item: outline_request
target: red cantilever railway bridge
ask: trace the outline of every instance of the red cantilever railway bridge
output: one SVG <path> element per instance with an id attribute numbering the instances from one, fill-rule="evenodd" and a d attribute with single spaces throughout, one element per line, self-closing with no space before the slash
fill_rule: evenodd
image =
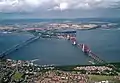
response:
<path id="1" fill-rule="evenodd" d="M 78 43 L 76 37 L 75 37 L 68 35 L 66 38 L 70 41 L 71 41 L 74 46 L 75 44 L 78 48 L 82 49 L 83 52 L 90 57 L 99 63 L 106 63 L 106 61 L 101 59 L 101 58 L 91 51 L 91 50 L 86 44 L 82 44 Z"/>

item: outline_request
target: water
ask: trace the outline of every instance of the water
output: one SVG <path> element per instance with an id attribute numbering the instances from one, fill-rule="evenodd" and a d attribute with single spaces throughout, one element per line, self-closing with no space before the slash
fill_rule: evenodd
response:
<path id="1" fill-rule="evenodd" d="M 86 64 L 87 60 L 86 62 L 83 60 L 87 59 L 83 54 L 81 51 L 81 50 L 78 49 L 72 45 L 71 44 L 70 42 L 65 40 L 51 39 L 39 39 L 39 40 L 25 47 L 20 50 L 19 50 L 16 52 L 15 52 L 9 56 L 12 56 L 13 59 L 20 59 L 24 60 L 29 59 L 29 60 L 32 59 L 39 59 L 38 63 L 41 64 L 50 64 L 61 65 L 65 64 L 63 65 L 68 64 L 77 64 L 81 63 L 82 64 Z"/>
<path id="2" fill-rule="evenodd" d="M 22 34 L 24 33 L 18 34 L 20 33 L 8 34 L 0 33 L 0 52 L 1 52 L 7 49 L 8 48 L 10 48 L 15 45 L 22 42 L 24 39 L 24 41 L 32 37 L 33 37 L 33 35 L 27 34 Z"/>
<path id="3" fill-rule="evenodd" d="M 78 41 L 81 42 L 85 43 L 86 44 L 91 48 L 94 53 L 95 53 L 100 57 L 105 60 L 109 62 L 116 62 L 120 61 L 120 40 L 119 36 L 120 34 L 120 30 L 116 29 L 106 30 L 96 29 L 98 30 L 91 30 L 79 32 L 78 36 L 79 35 Z"/>
<path id="4" fill-rule="evenodd" d="M 19 60 L 19 59 L 23 60 L 27 60 L 40 59 L 35 63 L 42 64 L 52 64 L 61 65 L 65 65 L 70 64 L 68 65 L 75 64 L 88 64 L 88 62 L 90 59 L 86 56 L 85 56 L 81 50 L 71 44 L 70 42 L 63 39 L 59 40 L 60 39 L 40 39 L 16 51 L 9 55 L 7 56 L 13 59 Z M 107 61 L 108 62 L 116 62 L 120 61 L 120 37 L 119 39 L 120 33 L 120 29 L 118 26 L 118 29 L 103 29 L 85 30 L 81 30 L 77 31 L 77 39 L 79 43 L 84 43 L 88 45 L 94 53 L 95 53 L 101 58 Z M 120 24 L 119 17 L 118 19 L 110 18 L 88 18 L 82 18 L 80 19 L 14 19 L 0 20 L 0 25 L 6 25 L 21 24 L 39 22 L 62 22 L 69 21 L 74 23 L 85 22 L 106 22 L 111 23 L 111 22 Z M 21 43 L 21 42 L 26 40 L 31 37 L 32 37 L 32 35 L 25 33 L 26 34 L 21 33 L 17 33 L 5 34 L 0 33 L 0 52 L 1 52 L 11 47 L 16 44 Z"/>
<path id="5" fill-rule="evenodd" d="M 76 64 L 87 64 L 88 58 L 86 58 L 81 51 L 81 50 L 78 49 L 72 45 L 71 44 L 70 42 L 63 39 L 40 39 L 30 44 L 29 45 L 22 48 L 15 52 L 11 53 L 8 57 L 16 60 L 25 60 L 40 59 L 36 62 L 39 64 L 52 64 L 59 65 Z M 1 51 L 1 52 L 6 49 L 9 48 L 15 44 L 20 43 L 22 42 L 20 41 L 24 41 L 31 37 L 31 35 L 25 34 L 1 34 L 0 40 L 1 39 L 0 45 Z M 5 48 L 2 48 L 1 47 L 3 47 Z M 85 60 L 87 61 L 84 61 Z"/>
<path id="6" fill-rule="evenodd" d="M 114 22 L 112 23 L 116 22 L 120 22 L 120 19 L 118 18 L 77 18 L 75 19 L 0 19 L 0 25 L 6 25 L 19 24 L 33 23 L 40 22 L 50 22 L 48 23 L 53 22 L 58 22 L 56 23 L 61 22 L 59 23 L 64 22 L 69 22 L 75 23 L 79 23 L 83 22 L 81 23 L 92 22 L 103 22 L 107 23 L 105 22 L 109 23 Z"/>
<path id="7" fill-rule="evenodd" d="M 9 55 L 10 58 L 20 60 L 18 59 L 25 60 L 40 59 L 35 63 L 42 64 L 47 64 L 64 65 L 81 64 L 88 64 L 89 59 L 88 57 L 84 55 L 82 51 L 76 47 L 72 45 L 71 44 L 69 41 L 62 39 L 40 39 L 28 45 Z M 95 53 L 101 58 L 107 61 L 108 62 L 116 62 L 120 61 L 120 41 L 119 34 L 120 36 L 120 31 L 119 29 L 109 30 L 97 29 L 93 29 L 95 30 L 87 30 L 77 31 L 77 38 L 78 42 L 87 44 L 91 49 L 94 53 Z M 20 42 L 25 40 L 31 37 L 31 35 L 27 34 L 0 34 L 0 51 L 2 51 L 10 47 L 15 44 L 20 43 Z"/>

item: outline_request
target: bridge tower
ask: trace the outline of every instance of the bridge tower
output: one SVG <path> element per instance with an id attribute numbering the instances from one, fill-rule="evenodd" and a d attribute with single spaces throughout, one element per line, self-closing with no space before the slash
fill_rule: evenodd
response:
<path id="1" fill-rule="evenodd" d="M 73 45 L 77 45 L 77 41 L 75 37 L 71 37 L 70 39 Z"/>
<path id="2" fill-rule="evenodd" d="M 83 44 L 82 45 L 82 51 L 85 53 L 89 54 L 91 51 L 88 47 L 87 45 Z"/>

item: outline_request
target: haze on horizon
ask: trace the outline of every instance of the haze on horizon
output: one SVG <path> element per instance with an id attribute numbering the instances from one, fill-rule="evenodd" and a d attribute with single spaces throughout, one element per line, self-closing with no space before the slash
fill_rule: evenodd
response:
<path id="1" fill-rule="evenodd" d="M 0 0 L 0 18 L 3 19 L 10 19 L 27 18 L 94 18 L 103 17 L 116 18 L 120 17 L 120 0 Z"/>

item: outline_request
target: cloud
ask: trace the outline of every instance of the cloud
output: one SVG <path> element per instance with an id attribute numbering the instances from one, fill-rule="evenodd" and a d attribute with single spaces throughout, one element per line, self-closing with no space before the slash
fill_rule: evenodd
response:
<path id="1" fill-rule="evenodd" d="M 120 4 L 120 0 L 0 0 L 0 12 L 29 12 L 40 11 L 44 11 L 59 10 L 57 11 L 61 10 L 64 11 L 66 10 L 83 9 L 87 10 L 86 9 L 88 10 L 90 9 L 105 8 L 118 8 Z"/>

